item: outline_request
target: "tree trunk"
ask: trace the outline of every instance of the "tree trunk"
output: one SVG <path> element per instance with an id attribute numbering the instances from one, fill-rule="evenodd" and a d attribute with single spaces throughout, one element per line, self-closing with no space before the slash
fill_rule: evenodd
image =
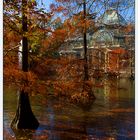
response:
<path id="1" fill-rule="evenodd" d="M 84 30 L 84 34 L 83 38 L 84 42 L 83 41 L 84 45 L 84 58 L 85 62 L 84 67 L 84 81 L 90 80 L 89 79 L 88 72 L 88 68 L 87 55 L 87 41 L 86 28 L 86 0 L 84 0 L 83 6 L 84 14 L 84 23 L 85 21 Z"/>
<path id="2" fill-rule="evenodd" d="M 19 95 L 18 104 L 18 105 L 15 117 L 12 122 L 11 125 L 12 128 L 15 129 L 37 129 L 39 125 L 39 124 L 32 111 L 30 104 L 28 93 L 23 92 L 25 91 L 20 91 Z"/>
<path id="3" fill-rule="evenodd" d="M 84 24 L 84 30 L 83 37 L 84 51 L 84 61 L 85 59 L 84 68 L 84 82 L 82 83 L 84 83 L 83 87 L 83 91 L 87 91 L 89 96 L 92 101 L 93 99 L 94 101 L 95 97 L 93 93 L 92 87 L 88 87 L 90 86 L 85 82 L 89 80 L 89 76 L 88 71 L 89 71 L 88 66 L 87 51 L 87 30 L 86 19 L 87 21 L 86 16 L 87 16 L 86 9 L 86 0 L 84 0 L 83 3 L 83 10 L 84 14 L 83 12 Z"/>
<path id="4" fill-rule="evenodd" d="M 33 114 L 32 110 L 31 109 L 28 93 L 24 91 L 24 88 L 21 92 L 20 90 L 19 97 L 19 99 L 17 111 L 15 117 L 12 122 L 11 125 L 12 128 L 21 129 L 38 129 L 36 128 L 40 125 L 39 124 L 37 120 Z M 27 31 L 27 23 L 26 10 L 27 0 L 22 0 L 22 29 L 23 33 L 22 44 L 22 71 L 26 73 L 27 71 L 28 73 L 28 40 L 26 35 Z M 26 81 L 26 85 L 28 86 L 28 81 Z"/>

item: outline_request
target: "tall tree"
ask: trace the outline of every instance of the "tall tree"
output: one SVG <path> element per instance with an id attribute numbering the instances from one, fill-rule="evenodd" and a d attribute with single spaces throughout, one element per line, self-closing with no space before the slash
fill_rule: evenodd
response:
<path id="1" fill-rule="evenodd" d="M 73 26 L 67 31 L 72 35 L 68 37 L 70 38 L 74 38 L 72 39 L 76 40 L 76 38 L 81 38 L 81 35 L 83 39 L 82 43 L 83 49 L 83 62 L 84 60 L 83 67 L 83 71 L 84 69 L 83 76 L 83 80 L 82 82 L 83 84 L 82 89 L 83 87 L 83 92 L 88 92 L 88 95 L 91 96 L 93 95 L 92 89 L 93 88 L 88 86 L 90 85 L 86 83 L 89 81 L 89 74 L 88 57 L 88 50 L 87 45 L 88 47 L 87 38 L 87 33 L 90 27 L 94 29 L 94 19 L 96 14 L 92 12 L 91 14 L 90 9 L 89 11 L 91 4 L 90 6 L 89 1 L 83 0 L 72 0 L 68 1 L 60 0 L 55 0 L 57 1 L 59 6 L 57 7 L 63 7 L 61 11 L 65 15 L 65 19 L 67 22 L 69 18 L 69 24 Z M 72 32 L 74 33 L 71 34 L 71 32 Z"/>
<path id="2" fill-rule="evenodd" d="M 84 40 L 83 38 L 84 43 L 83 41 L 84 45 L 83 44 L 84 48 L 84 56 L 85 62 L 84 67 L 85 75 L 84 80 L 86 80 L 84 81 L 89 80 L 88 71 L 88 67 L 87 54 L 87 35 L 86 22 L 86 9 L 87 11 L 86 6 L 86 0 L 84 0 L 83 5 L 83 9 L 84 13 L 83 11 L 84 15 L 83 14 L 84 18 L 84 31 L 83 36 Z"/>
<path id="3" fill-rule="evenodd" d="M 33 113 L 30 105 L 29 96 L 31 94 L 34 92 L 37 93 L 39 92 L 40 94 L 45 93 L 49 89 L 49 85 L 47 81 L 48 80 L 44 81 L 38 76 L 42 75 L 47 79 L 49 74 L 44 76 L 43 74 L 46 70 L 46 69 L 40 72 L 40 70 L 38 75 L 35 70 L 37 66 L 39 70 L 42 69 L 38 66 L 48 67 L 49 61 L 54 64 L 53 58 L 51 61 L 49 57 L 58 48 L 60 43 L 63 42 L 63 38 L 65 37 L 65 32 L 60 28 L 52 29 L 51 20 L 53 15 L 52 12 L 48 13 L 41 9 L 36 7 L 35 1 L 31 2 L 26 0 L 15 0 L 14 3 L 11 0 L 4 2 L 4 42 L 4 79 L 6 84 L 12 84 L 16 86 L 20 89 L 19 94 L 19 98 L 17 110 L 15 117 L 12 122 L 11 125 L 12 128 L 21 129 L 36 129 L 39 124 Z M 19 67 L 18 60 L 18 54 L 22 54 L 22 68 Z M 22 51 L 18 51 L 19 46 L 18 45 L 21 39 L 22 41 Z M 34 60 L 37 64 L 31 68 L 31 63 L 29 62 L 34 62 Z M 53 21 L 55 25 L 59 21 Z M 12 65 L 12 70 L 11 68 Z"/>
<path id="4" fill-rule="evenodd" d="M 39 124 L 32 111 L 30 104 L 28 92 L 23 89 L 20 92 L 19 90 L 19 95 L 17 111 L 15 117 L 12 122 L 11 125 L 12 128 L 19 129 L 36 129 L 39 125 Z M 28 63 L 28 51 L 29 53 L 28 45 L 28 41 L 27 34 L 28 30 L 27 19 L 27 0 L 22 0 L 22 4 L 21 2 L 22 8 L 22 69 L 23 73 L 27 73 L 28 71 L 29 64 Z M 24 83 L 28 88 L 28 79 L 24 79 Z"/>

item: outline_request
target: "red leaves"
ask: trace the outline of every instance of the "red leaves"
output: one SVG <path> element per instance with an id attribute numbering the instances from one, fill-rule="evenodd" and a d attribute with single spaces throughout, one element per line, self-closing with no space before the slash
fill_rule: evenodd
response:
<path id="1" fill-rule="evenodd" d="M 130 24 L 128 25 L 124 28 L 124 30 L 127 34 L 128 33 L 132 32 L 134 29 L 135 28 L 134 25 Z"/>
<path id="2" fill-rule="evenodd" d="M 51 4 L 50 7 L 51 11 L 55 12 L 59 12 L 58 13 L 63 11 L 64 10 L 66 9 L 62 6 L 56 6 L 55 4 Z"/>
<path id="3" fill-rule="evenodd" d="M 58 6 L 55 10 L 57 12 L 61 12 L 66 9 L 62 6 Z"/>
<path id="4" fill-rule="evenodd" d="M 111 53 L 122 54 L 128 53 L 127 52 L 127 51 L 121 48 L 117 48 L 119 49 L 112 50 Z"/>

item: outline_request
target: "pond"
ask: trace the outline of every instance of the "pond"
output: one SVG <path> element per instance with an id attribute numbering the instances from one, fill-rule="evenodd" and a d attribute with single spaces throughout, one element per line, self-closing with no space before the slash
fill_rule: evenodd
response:
<path id="1" fill-rule="evenodd" d="M 99 88 L 94 88 L 96 99 L 89 108 L 84 108 L 71 103 L 66 100 L 55 98 L 48 98 L 44 95 L 37 95 L 31 97 L 31 102 L 33 111 L 36 117 L 39 121 L 40 125 L 36 131 L 22 130 L 15 132 L 10 128 L 10 123 L 14 117 L 16 111 L 17 99 L 17 94 L 15 89 L 8 87 L 4 87 L 4 140 L 16 139 L 19 140 L 134 140 L 135 138 L 135 82 L 128 79 L 116 79 L 110 82 L 105 80 L 104 86 Z"/>

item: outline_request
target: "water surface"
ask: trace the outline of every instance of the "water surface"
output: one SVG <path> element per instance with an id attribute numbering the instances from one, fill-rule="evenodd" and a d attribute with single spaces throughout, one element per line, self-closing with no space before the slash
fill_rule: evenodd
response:
<path id="1" fill-rule="evenodd" d="M 16 109 L 17 101 L 17 93 L 16 89 L 9 87 L 4 87 L 4 132 L 5 140 L 11 139 L 26 140 L 32 139 L 35 140 L 95 140 L 134 140 L 135 134 L 135 98 L 134 81 L 130 81 L 129 79 L 115 79 L 117 80 L 110 81 L 106 80 L 103 87 L 98 88 L 94 88 L 95 96 L 96 94 L 96 99 L 90 107 L 84 108 L 73 104 L 65 100 L 60 99 L 56 98 L 48 98 L 44 95 L 39 95 L 31 97 L 31 102 L 33 111 L 40 123 L 39 128 L 35 131 L 21 131 L 15 132 L 9 127 L 10 123 L 14 117 Z M 102 81 L 97 81 L 101 84 L 102 84 Z"/>

